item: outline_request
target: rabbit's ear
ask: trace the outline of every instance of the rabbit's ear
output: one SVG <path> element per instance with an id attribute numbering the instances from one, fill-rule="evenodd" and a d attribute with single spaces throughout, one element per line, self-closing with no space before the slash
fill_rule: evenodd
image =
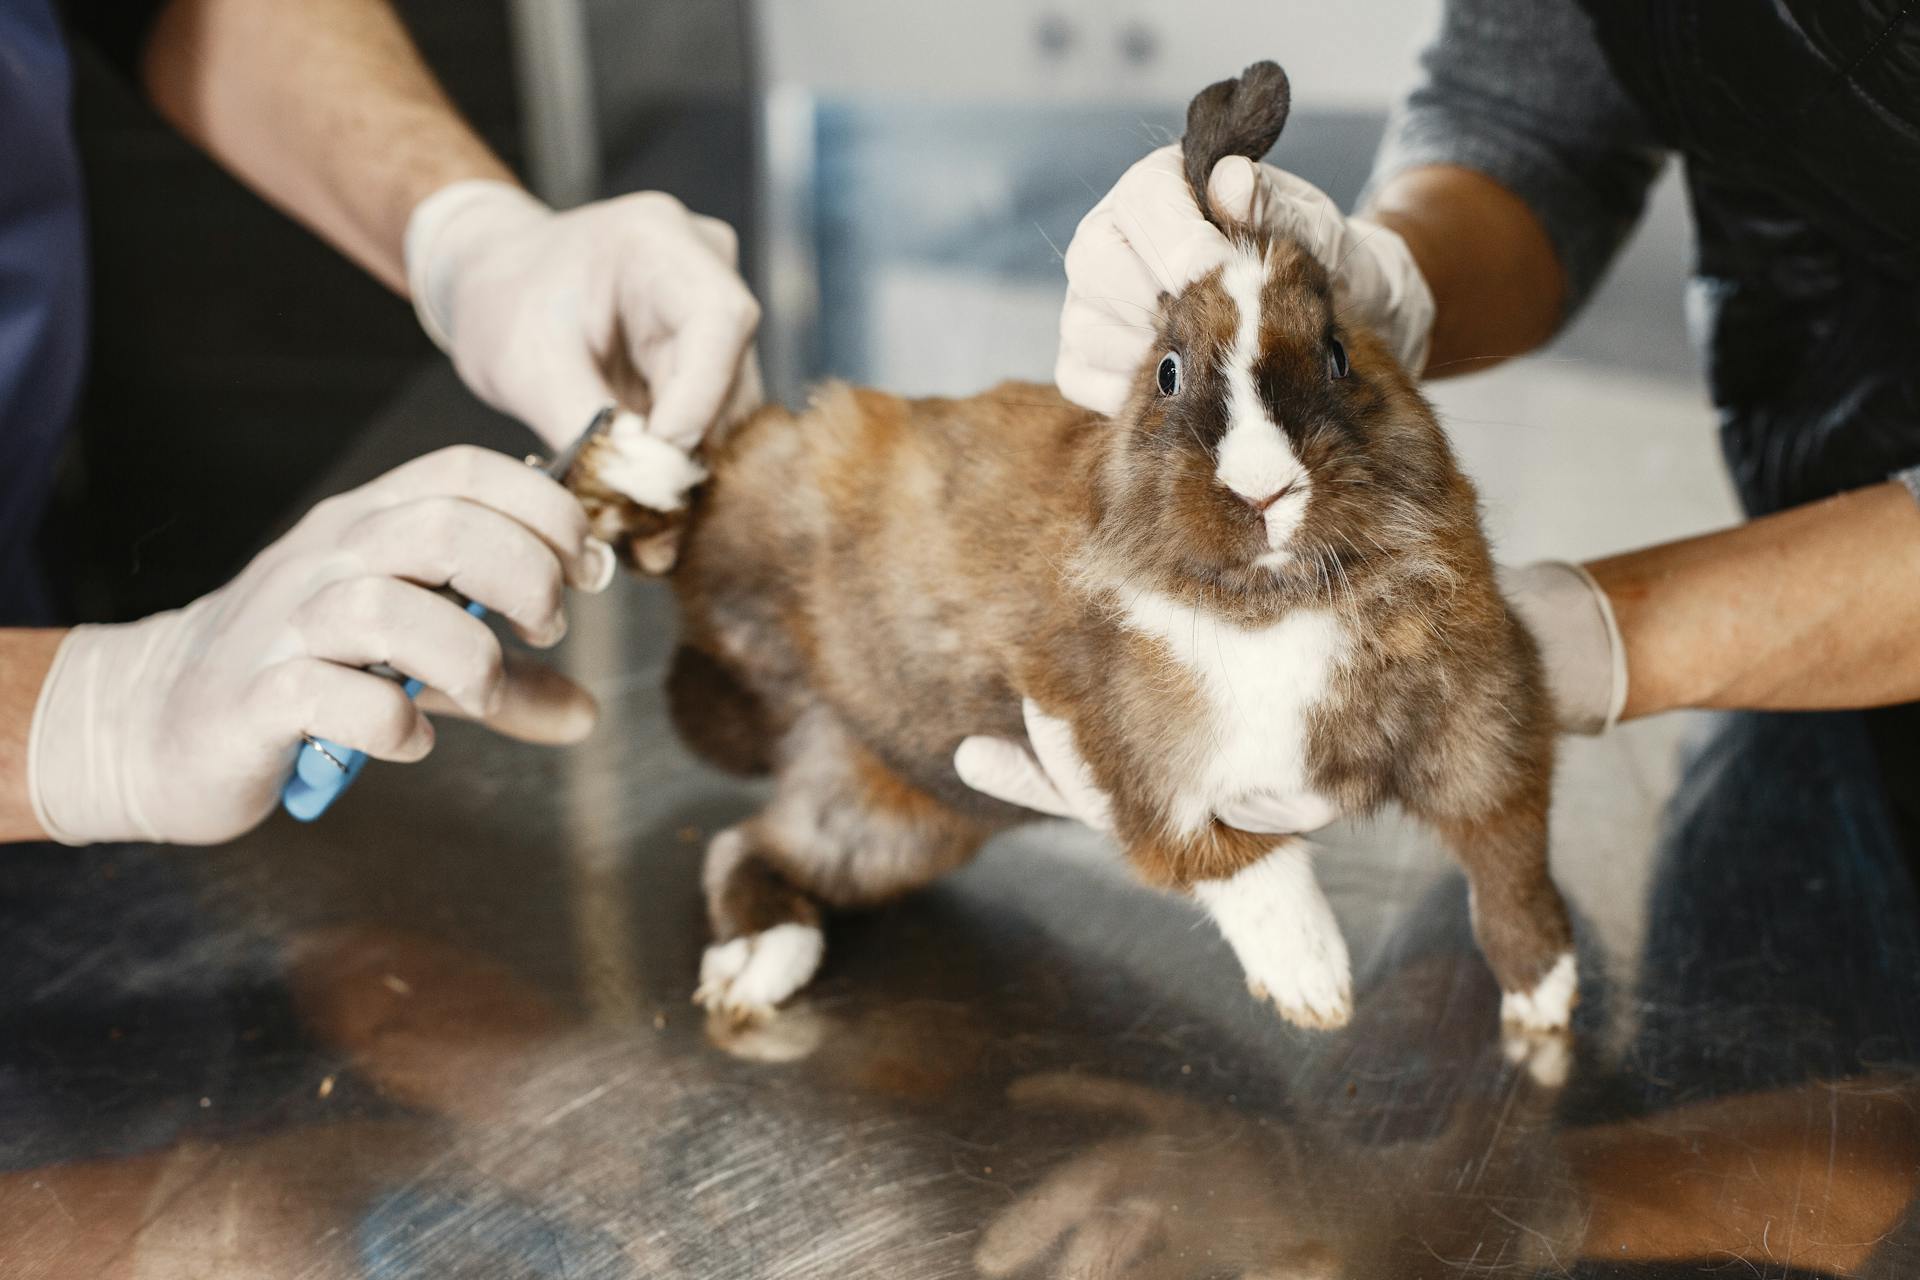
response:
<path id="1" fill-rule="evenodd" d="M 1215 164 L 1229 156 L 1241 156 L 1257 162 L 1271 149 L 1282 131 L 1290 110 L 1290 85 L 1284 70 L 1269 60 L 1250 65 L 1240 77 L 1216 82 L 1197 94 L 1189 105 L 1182 145 L 1186 177 L 1197 204 L 1207 219 L 1225 231 L 1208 198 L 1208 183 Z"/>

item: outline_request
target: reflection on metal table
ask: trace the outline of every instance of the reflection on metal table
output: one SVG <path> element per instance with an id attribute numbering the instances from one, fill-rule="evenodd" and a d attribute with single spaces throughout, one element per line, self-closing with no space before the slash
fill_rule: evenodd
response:
<path id="1" fill-rule="evenodd" d="M 576 607 L 565 661 L 603 700 L 602 728 L 581 748 L 543 753 L 450 725 L 427 765 L 372 771 L 321 825 L 276 820 L 230 849 L 18 850 L 0 861 L 6 991 L 0 1049 L 0 1273 L 10 1277 L 376 1277 L 1017 1277 L 1910 1276 L 1920 1272 L 1920 914 L 1905 853 L 1873 801 L 1855 717 L 1757 717 L 1699 724 L 1683 780 L 1650 727 L 1567 749 L 1554 858 L 1576 908 L 1587 988 L 1569 1080 L 1553 1089 L 1502 1056 L 1496 989 L 1471 941 L 1462 882 L 1421 834 L 1392 821 L 1329 833 L 1322 871 L 1355 950 L 1359 1012 L 1344 1032 L 1295 1031 L 1246 995 L 1235 960 L 1187 904 L 1134 887 L 1096 837 L 1052 823 L 1024 829 L 936 888 L 880 912 L 833 921 L 822 979 L 774 1023 L 746 1034 L 709 1026 L 689 1002 L 704 936 L 697 877 L 703 839 L 754 806 L 752 788 L 707 772 L 670 739 L 658 687 L 673 628 L 666 592 L 631 580 Z M 434 374 L 355 465 L 493 429 Z"/>

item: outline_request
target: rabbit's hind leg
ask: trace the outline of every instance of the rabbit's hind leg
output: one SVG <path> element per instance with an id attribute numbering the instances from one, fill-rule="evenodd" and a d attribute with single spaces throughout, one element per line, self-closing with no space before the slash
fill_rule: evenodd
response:
<path id="1" fill-rule="evenodd" d="M 820 906 L 807 892 L 792 882 L 782 870 L 782 859 L 766 842 L 763 816 L 719 832 L 708 845 L 703 873 L 703 885 L 715 941 L 704 951 L 695 1001 L 714 1011 L 743 1016 L 764 1012 L 783 1002 L 812 979 L 824 953 Z"/>
<path id="2" fill-rule="evenodd" d="M 756 817 L 718 834 L 709 845 L 703 880 L 714 938 L 703 959 L 698 1001 L 709 1008 L 742 1017 L 766 1012 L 812 980 L 824 954 L 822 909 L 872 906 L 918 888 L 968 862 L 990 831 L 958 814 L 888 769 L 821 707 L 805 712 L 781 744 L 774 800 Z"/>

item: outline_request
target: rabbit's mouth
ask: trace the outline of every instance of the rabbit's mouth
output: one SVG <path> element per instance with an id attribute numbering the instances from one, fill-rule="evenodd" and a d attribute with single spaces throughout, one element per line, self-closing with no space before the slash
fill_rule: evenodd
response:
<path id="1" fill-rule="evenodd" d="M 1311 495 L 1311 482 L 1303 475 L 1291 480 L 1273 492 L 1253 499 L 1235 491 L 1233 497 L 1241 520 L 1251 524 L 1249 558 L 1255 567 L 1271 569 L 1282 569 L 1294 559 L 1292 546 L 1304 522 Z"/>

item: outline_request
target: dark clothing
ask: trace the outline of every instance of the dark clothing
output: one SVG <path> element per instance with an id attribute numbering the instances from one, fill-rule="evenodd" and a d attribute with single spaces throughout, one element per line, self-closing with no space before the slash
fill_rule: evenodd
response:
<path id="1" fill-rule="evenodd" d="M 1540 219 L 1569 278 L 1569 313 L 1584 302 L 1633 229 L 1667 153 L 1614 76 L 1575 0 L 1448 0 L 1437 39 L 1422 55 L 1423 78 L 1390 124 L 1375 164 L 1373 183 L 1406 169 L 1427 165 L 1454 165 L 1486 174 L 1520 197 Z"/>
<path id="2" fill-rule="evenodd" d="M 1721 413 L 1724 451 L 1749 511 L 1772 511 L 1868 484 L 1920 462 L 1920 175 L 1920 24 L 1898 0 L 1786 0 L 1756 12 L 1749 6 L 1638 0 L 1630 4 L 1589 2 L 1595 34 L 1620 80 L 1664 142 L 1686 157 L 1688 184 L 1698 230 L 1697 298 L 1714 400 Z"/>
<path id="3" fill-rule="evenodd" d="M 34 562 L 33 542 L 46 507 L 55 466 L 79 389 L 86 347 L 87 290 L 82 180 L 69 117 L 70 67 L 63 38 L 48 0 L 0 0 L 0 627 L 52 622 L 50 602 Z"/>
<path id="4" fill-rule="evenodd" d="M 1882 776 L 1889 757 L 1871 729 L 1876 712 L 1763 713 L 1728 713 L 1687 756 L 1680 785 L 1664 816 L 1635 995 L 1639 1023 L 1628 1061 L 1631 1070 L 1616 1077 L 1606 1106 L 1653 1112 L 1716 1096 L 1734 1079 L 1744 1094 L 1852 1078 L 1911 1080 L 1920 1030 L 1920 895 L 1896 800 L 1912 789 L 1905 778 Z M 1914 1199 L 1855 1275 L 1864 1280 L 1906 1280 L 1920 1254 L 1920 1199 Z M 1724 1259 L 1662 1269 L 1575 1267 L 1580 1280 L 1642 1280 L 1720 1272 Z M 1810 1132 L 1824 1133 L 1828 1106 L 1814 1094 L 1807 1103 Z M 1756 951 L 1752 931 L 1733 921 L 1763 921 L 1767 943 Z M 1768 1267 L 1768 1278 L 1801 1274 Z M 1849 1142 L 1836 1127 L 1830 1142 Z"/>
<path id="5" fill-rule="evenodd" d="M 1424 57 L 1425 78 L 1390 131 L 1375 178 L 1419 164 L 1456 164 L 1486 173 L 1520 196 L 1539 215 L 1569 275 L 1572 307 L 1585 299 L 1636 220 L 1664 152 L 1683 161 L 1700 240 L 1692 310 L 1733 478 L 1750 513 L 1765 513 L 1871 483 L 1920 463 L 1920 19 L 1895 0 L 1789 0 L 1761 7 L 1679 0 L 1449 0 L 1440 36 Z"/>
<path id="6" fill-rule="evenodd" d="M 116 73 L 133 83 L 140 81 L 140 65 L 148 39 L 160 12 L 170 0 L 60 0 L 67 27 L 100 54 Z"/>
<path id="7" fill-rule="evenodd" d="M 1757 516 L 1898 476 L 1920 497 L 1920 16 L 1901 0 L 1782 0 L 1767 6 L 1706 0 L 1449 0 L 1440 36 L 1424 56 L 1425 78 L 1389 132 L 1374 179 L 1419 164 L 1456 164 L 1486 173 L 1520 196 L 1539 215 L 1570 277 L 1572 306 L 1584 300 L 1633 225 L 1664 151 L 1682 160 L 1698 234 L 1690 317 L 1704 354 L 1726 462 L 1746 510 Z M 1910 849 L 1920 850 L 1920 705 L 1872 711 L 1864 721 L 1898 830 Z"/>

